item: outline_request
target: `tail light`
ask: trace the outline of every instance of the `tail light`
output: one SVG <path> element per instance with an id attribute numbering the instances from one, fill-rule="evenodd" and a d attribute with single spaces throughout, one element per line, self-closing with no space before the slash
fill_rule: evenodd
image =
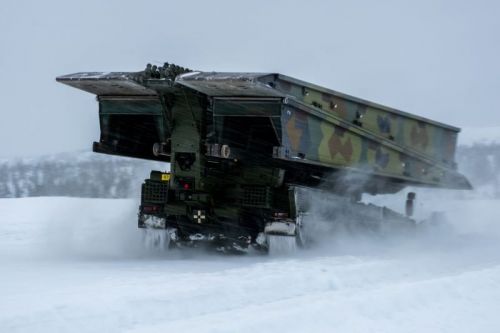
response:
<path id="1" fill-rule="evenodd" d="M 175 180 L 177 187 L 177 188 L 185 190 L 193 190 L 194 188 L 194 179 L 190 177 L 176 177 Z"/>

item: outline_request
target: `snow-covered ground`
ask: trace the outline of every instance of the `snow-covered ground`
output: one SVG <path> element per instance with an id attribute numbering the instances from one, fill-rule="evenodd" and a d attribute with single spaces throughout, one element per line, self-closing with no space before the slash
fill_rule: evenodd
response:
<path id="1" fill-rule="evenodd" d="M 384 238 L 343 235 L 325 237 L 312 249 L 286 256 L 265 256 L 259 255 L 231 256 L 193 252 L 150 253 L 142 249 L 141 236 L 135 225 L 136 202 L 129 200 L 61 198 L 0 199 L 0 332 L 327 332 L 500 332 L 500 229 L 496 212 L 500 201 L 481 199 L 467 201 L 454 198 L 446 192 L 428 196 L 438 207 L 448 211 L 453 226 L 410 237 Z M 389 199 L 374 197 L 381 203 Z M 393 206 L 400 204 L 391 198 Z"/>

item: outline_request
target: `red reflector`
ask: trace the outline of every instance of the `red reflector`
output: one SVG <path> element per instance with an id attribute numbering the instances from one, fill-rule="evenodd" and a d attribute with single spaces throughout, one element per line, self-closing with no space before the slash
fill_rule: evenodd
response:
<path id="1" fill-rule="evenodd" d="M 143 212 L 147 213 L 151 213 L 159 211 L 159 207 L 157 206 L 143 206 Z"/>

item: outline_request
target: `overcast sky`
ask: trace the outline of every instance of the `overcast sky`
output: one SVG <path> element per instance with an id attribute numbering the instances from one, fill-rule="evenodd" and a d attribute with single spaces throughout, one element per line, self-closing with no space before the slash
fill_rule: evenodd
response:
<path id="1" fill-rule="evenodd" d="M 97 105 L 93 95 L 56 83 L 54 78 L 59 75 L 83 71 L 135 71 L 143 69 L 147 62 L 161 64 L 166 61 L 201 70 L 279 72 L 350 94 L 457 126 L 500 126 L 500 1 L 325 1 L 237 1 L 233 0 L 223 1 L 112 1 L 96 0 L 74 1 L 3 1 L 0 11 L 0 157 L 37 155 L 87 149 L 98 139 Z"/>

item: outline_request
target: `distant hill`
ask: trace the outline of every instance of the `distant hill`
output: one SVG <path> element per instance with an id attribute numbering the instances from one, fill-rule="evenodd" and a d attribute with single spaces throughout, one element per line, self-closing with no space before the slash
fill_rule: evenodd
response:
<path id="1" fill-rule="evenodd" d="M 473 186 L 476 193 L 482 197 L 491 198 L 500 198 L 500 144 L 483 144 L 477 143 L 469 146 L 459 146 L 457 152 L 457 161 L 460 171 L 466 175 Z"/>
<path id="2" fill-rule="evenodd" d="M 488 198 L 500 198 L 500 126 L 491 126 L 489 127 L 463 128 L 459 135 L 458 146 L 456 157 L 459 169 L 462 172 L 468 177 L 475 189 L 475 195 Z"/>
<path id="3" fill-rule="evenodd" d="M 111 198 L 123 198 L 139 196 L 141 182 L 148 176 L 151 169 L 162 170 L 169 169 L 169 164 L 93 153 L 89 152 L 74 152 L 31 158 L 21 158 L 0 160 L 0 197 L 7 198 L 37 196 L 65 196 Z"/>

